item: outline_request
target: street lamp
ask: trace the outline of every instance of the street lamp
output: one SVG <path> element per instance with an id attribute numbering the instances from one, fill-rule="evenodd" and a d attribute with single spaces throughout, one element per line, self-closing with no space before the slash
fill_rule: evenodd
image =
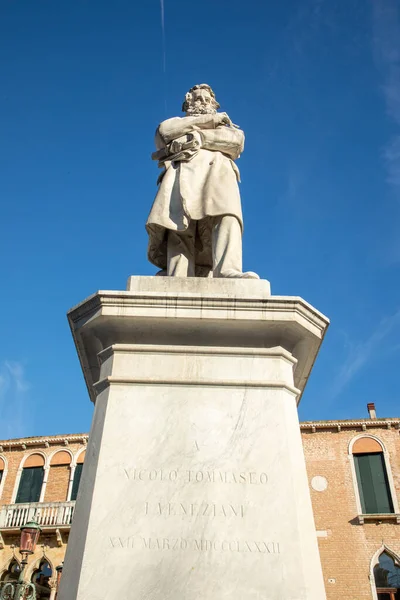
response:
<path id="1" fill-rule="evenodd" d="M 21 528 L 20 552 L 22 557 L 21 565 L 21 569 L 18 580 L 16 584 L 8 582 L 3 586 L 0 597 L 0 600 L 36 600 L 36 591 L 34 583 L 24 581 L 24 574 L 28 559 L 28 555 L 33 554 L 35 550 L 36 546 L 41 530 L 40 526 L 35 521 L 31 521 Z"/>

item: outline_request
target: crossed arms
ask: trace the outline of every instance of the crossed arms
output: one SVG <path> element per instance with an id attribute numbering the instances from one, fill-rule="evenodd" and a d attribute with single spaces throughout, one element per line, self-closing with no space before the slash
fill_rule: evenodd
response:
<path id="1" fill-rule="evenodd" d="M 201 148 L 213 151 L 219 151 L 227 155 L 234 160 L 238 158 L 244 147 L 244 133 L 233 125 L 226 113 L 215 113 L 181 118 L 177 117 L 169 119 L 161 123 L 156 132 L 156 146 L 158 151 L 153 155 L 153 159 L 164 160 L 169 160 L 186 145 L 188 149 L 192 148 L 197 151 Z"/>

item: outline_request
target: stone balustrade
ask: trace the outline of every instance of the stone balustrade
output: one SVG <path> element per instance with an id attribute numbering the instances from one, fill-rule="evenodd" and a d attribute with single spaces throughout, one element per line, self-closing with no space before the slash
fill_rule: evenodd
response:
<path id="1" fill-rule="evenodd" d="M 3 505 L 0 511 L 0 530 L 6 529 L 19 528 L 29 521 L 33 520 L 37 521 L 40 526 L 48 528 L 51 527 L 70 527 L 74 511 L 75 501 L 63 502 L 39 503 L 24 503 Z"/>

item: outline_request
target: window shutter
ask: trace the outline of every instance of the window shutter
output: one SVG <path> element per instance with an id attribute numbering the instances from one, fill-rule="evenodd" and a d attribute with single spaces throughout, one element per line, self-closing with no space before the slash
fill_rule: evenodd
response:
<path id="1" fill-rule="evenodd" d="M 72 491 L 71 496 L 71 500 L 76 500 L 80 482 L 82 472 L 83 464 L 81 463 L 76 465 L 74 476 Z"/>
<path id="2" fill-rule="evenodd" d="M 44 476 L 44 471 L 43 467 L 29 467 L 23 469 L 19 485 L 16 501 L 18 503 L 38 502 L 40 498 L 40 494 Z"/>
<path id="3" fill-rule="evenodd" d="M 393 507 L 390 496 L 390 493 L 383 455 L 382 453 L 375 453 L 371 454 L 360 454 L 354 456 L 358 486 L 363 514 L 389 513 L 393 513 Z"/>

